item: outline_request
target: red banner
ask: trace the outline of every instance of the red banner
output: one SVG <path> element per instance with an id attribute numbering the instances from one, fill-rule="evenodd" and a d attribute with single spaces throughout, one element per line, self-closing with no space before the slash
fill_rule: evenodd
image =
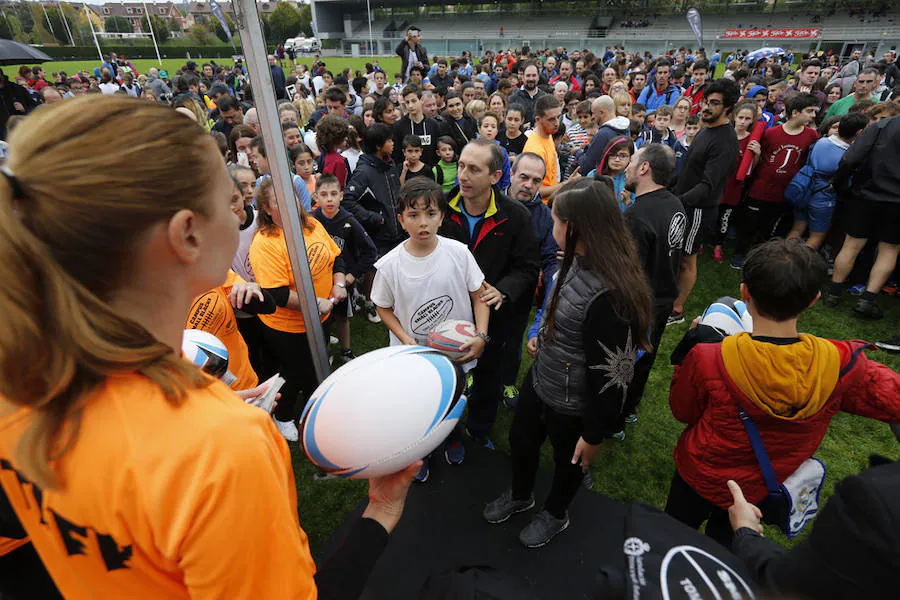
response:
<path id="1" fill-rule="evenodd" d="M 820 28 L 770 28 L 766 29 L 726 29 L 724 34 L 723 39 L 814 39 L 819 37 L 820 33 Z"/>

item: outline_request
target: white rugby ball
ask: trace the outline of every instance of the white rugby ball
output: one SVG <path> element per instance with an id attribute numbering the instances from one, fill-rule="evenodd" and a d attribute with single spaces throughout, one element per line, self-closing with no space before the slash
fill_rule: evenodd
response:
<path id="1" fill-rule="evenodd" d="M 237 379 L 228 371 L 229 363 L 229 356 L 226 346 L 214 335 L 205 331 L 194 329 L 187 329 L 183 332 L 182 351 L 186 359 L 190 361 L 204 372 L 223 381 L 229 386 Z"/>
<path id="2" fill-rule="evenodd" d="M 301 417 L 300 442 L 308 459 L 327 473 L 346 478 L 365 479 L 394 473 L 429 454 L 442 443 L 459 421 L 466 405 L 464 374 L 453 361 L 439 352 L 423 346 L 392 346 L 367 353 L 341 367 L 322 382 L 309 399 Z"/>
<path id="3" fill-rule="evenodd" d="M 743 332 L 752 332 L 753 326 L 752 318 L 744 302 L 730 297 L 722 297 L 717 300 L 706 309 L 701 318 L 700 325 L 708 326 L 716 330 L 724 336 L 728 336 Z"/>
<path id="4" fill-rule="evenodd" d="M 454 359 L 462 357 L 466 352 L 459 350 L 462 345 L 466 343 L 474 337 L 476 333 L 475 325 L 469 321 L 463 320 L 446 320 L 439 324 L 432 332 L 428 334 L 428 346 Z"/>

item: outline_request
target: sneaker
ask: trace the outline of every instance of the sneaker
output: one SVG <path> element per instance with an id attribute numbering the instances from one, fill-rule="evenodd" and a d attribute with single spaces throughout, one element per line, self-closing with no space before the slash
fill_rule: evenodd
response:
<path id="1" fill-rule="evenodd" d="M 550 543 L 551 539 L 569 527 L 569 519 L 567 514 L 564 519 L 558 519 L 549 514 L 546 510 L 542 510 L 533 519 L 520 533 L 519 538 L 520 542 L 528 548 L 538 548 Z"/>
<path id="2" fill-rule="evenodd" d="M 345 363 L 353 360 L 357 358 L 350 348 L 342 350 L 342 351 L 340 356 Z"/>
<path id="3" fill-rule="evenodd" d="M 735 254 L 730 262 L 730 268 L 737 270 L 741 270 L 743 265 L 744 259 L 744 255 L 740 254 Z"/>
<path id="4" fill-rule="evenodd" d="M 624 441 L 626 438 L 626 434 L 624 430 L 619 432 L 612 434 L 612 439 L 614 439 L 618 441 Z"/>
<path id="5" fill-rule="evenodd" d="M 426 456 L 423 460 L 422 466 L 414 478 L 417 483 L 425 483 L 428 479 L 430 475 L 430 467 L 429 469 L 430 456 Z"/>
<path id="6" fill-rule="evenodd" d="M 882 292 L 887 295 L 896 296 L 900 290 L 900 285 L 894 282 L 889 282 L 882 288 Z"/>
<path id="7" fill-rule="evenodd" d="M 330 336 L 329 339 L 329 344 L 331 345 L 335 345 L 339 343 L 339 339 L 338 338 L 334 336 Z"/>
<path id="8" fill-rule="evenodd" d="M 822 302 L 825 306 L 833 308 L 838 306 L 841 300 L 842 296 L 841 294 L 833 293 L 830 288 L 825 290 L 822 294 Z"/>
<path id="9" fill-rule="evenodd" d="M 484 518 L 488 523 L 495 524 L 503 523 L 513 515 L 527 511 L 534 507 L 535 503 L 533 495 L 526 500 L 514 500 L 512 497 L 512 490 L 507 490 L 498 498 L 486 505 L 482 513 Z"/>
<path id="10" fill-rule="evenodd" d="M 875 346 L 886 351 L 894 353 L 900 353 L 900 336 L 893 338 L 888 340 L 875 342 Z"/>
<path id="11" fill-rule="evenodd" d="M 638 423 L 638 418 L 636 414 L 637 413 L 630 413 L 625 419 L 625 424 L 629 425 L 633 425 Z"/>
<path id="12" fill-rule="evenodd" d="M 299 438 L 299 431 L 294 421 L 287 421 L 287 422 L 274 419 L 277 429 L 286 440 L 290 442 L 298 442 Z"/>
<path id="13" fill-rule="evenodd" d="M 713 260 L 718 263 L 722 263 L 723 261 L 723 255 L 722 250 L 720 247 L 716 247 L 713 251 Z"/>
<path id="14" fill-rule="evenodd" d="M 472 387 L 474 382 L 474 377 L 473 373 L 470 371 L 466 373 L 466 393 L 468 394 Z"/>
<path id="15" fill-rule="evenodd" d="M 592 473 L 589 469 L 584 475 L 582 480 L 582 484 L 588 489 L 592 489 L 593 479 Z"/>
<path id="16" fill-rule="evenodd" d="M 367 319 L 372 323 L 381 323 L 382 321 L 380 317 L 377 312 L 375 305 L 371 301 L 367 301 L 365 307 L 365 311 Z"/>
<path id="17" fill-rule="evenodd" d="M 462 443 L 457 441 L 449 443 L 445 448 L 444 453 L 445 458 L 448 464 L 453 465 L 459 465 L 463 463 L 465 458 L 465 449 Z"/>
<path id="18" fill-rule="evenodd" d="M 508 385 L 504 386 L 503 397 L 503 404 L 507 407 L 512 409 L 516 409 L 519 393 L 518 389 L 512 385 Z"/>
<path id="19" fill-rule="evenodd" d="M 673 310 L 667 319 L 666 326 L 667 327 L 671 325 L 679 324 L 684 322 L 685 318 L 684 317 L 684 312 L 677 312 Z"/>
<path id="20" fill-rule="evenodd" d="M 874 301 L 867 301 L 861 298 L 853 309 L 855 314 L 860 317 L 875 320 L 883 318 L 883 312 Z"/>
<path id="21" fill-rule="evenodd" d="M 485 448 L 490 450 L 494 450 L 495 448 L 490 439 L 486 436 L 476 436 L 471 433 L 467 428 L 465 433 L 476 443 L 483 446 Z"/>
<path id="22" fill-rule="evenodd" d="M 857 297 L 861 296 L 866 290 L 865 284 L 856 284 L 848 289 L 849 294 Z"/>

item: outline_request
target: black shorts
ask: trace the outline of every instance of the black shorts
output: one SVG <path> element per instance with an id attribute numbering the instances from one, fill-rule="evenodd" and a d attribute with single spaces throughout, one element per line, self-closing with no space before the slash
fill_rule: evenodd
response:
<path id="1" fill-rule="evenodd" d="M 695 208 L 685 207 L 685 212 L 687 219 L 684 241 L 684 255 L 696 255 L 702 243 L 711 243 L 714 241 L 719 217 L 719 212 L 718 207 Z"/>
<path id="2" fill-rule="evenodd" d="M 856 239 L 864 239 L 891 244 L 900 244 L 900 202 L 880 202 L 856 198 L 852 198 L 846 204 L 846 234 Z"/>

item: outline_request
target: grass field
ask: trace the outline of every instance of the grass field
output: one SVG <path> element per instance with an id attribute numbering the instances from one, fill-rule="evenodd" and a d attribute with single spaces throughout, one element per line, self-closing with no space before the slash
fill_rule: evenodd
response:
<path id="1" fill-rule="evenodd" d="M 595 481 L 594 490 L 624 502 L 637 500 L 663 508 L 674 469 L 671 453 L 683 426 L 672 417 L 668 404 L 669 383 L 673 370 L 668 361 L 669 354 L 688 328 L 689 317 L 684 324 L 667 328 L 660 355 L 649 380 L 644 400 L 639 409 L 639 423 L 628 427 L 626 441 L 605 441 L 592 466 Z M 834 484 L 842 478 L 866 468 L 869 454 L 878 453 L 897 459 L 900 455 L 900 450 L 887 425 L 841 412 L 832 422 L 826 438 L 817 454 L 827 465 L 825 498 L 830 497 Z M 293 450 L 298 491 L 300 521 L 309 535 L 313 551 L 317 550 L 349 512 L 365 498 L 366 483 L 338 480 L 312 481 L 313 469 L 297 446 Z M 887 313 L 881 322 L 862 321 L 853 316 L 850 298 L 835 310 L 819 305 L 805 312 L 799 323 L 801 331 L 838 339 L 858 338 L 873 341 L 896 335 L 900 321 L 900 298 L 883 297 L 878 300 Z M 700 257 L 700 278 L 686 309 L 687 317 L 698 316 L 709 303 L 723 295 L 738 295 L 739 273 L 722 264 L 711 262 L 708 252 Z M 357 317 L 352 322 L 355 352 L 359 354 L 388 344 L 386 328 Z M 502 408 L 491 438 L 499 451 L 509 452 L 507 434 L 512 421 L 512 411 Z M 900 369 L 900 356 L 878 351 L 869 353 L 870 357 L 885 363 L 896 370 Z M 551 469 L 549 445 L 545 445 L 541 467 Z M 767 535 L 787 545 L 787 539 L 770 527 Z M 531 363 L 526 354 L 520 373 L 520 382 Z"/>

